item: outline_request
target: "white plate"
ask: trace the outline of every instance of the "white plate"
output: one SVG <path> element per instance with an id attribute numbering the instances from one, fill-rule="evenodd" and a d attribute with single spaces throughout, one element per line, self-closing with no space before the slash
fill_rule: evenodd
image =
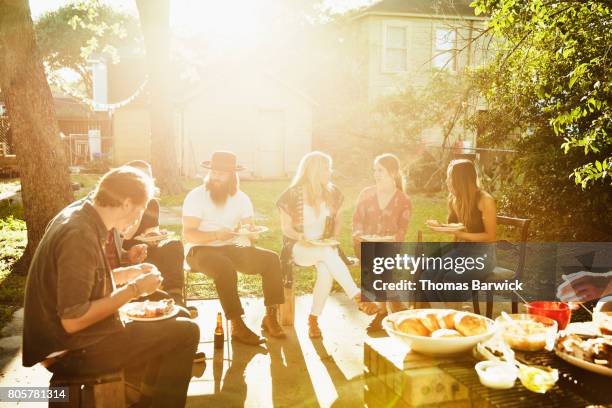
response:
<path id="1" fill-rule="evenodd" d="M 570 364 L 589 371 L 599 374 L 612 377 L 612 369 L 608 368 L 608 367 L 589 362 L 570 355 L 556 349 L 555 350 L 556 355 Z"/>
<path id="2" fill-rule="evenodd" d="M 140 235 L 134 238 L 134 239 L 145 243 L 156 242 L 164 240 L 170 237 L 172 235 L 169 233 L 166 234 L 150 236 L 146 236 Z"/>
<path id="3" fill-rule="evenodd" d="M 429 228 L 434 231 L 439 232 L 452 232 L 459 231 L 464 229 L 464 226 L 459 226 L 455 227 L 445 226 L 439 225 L 441 226 L 428 225 Z"/>
<path id="4" fill-rule="evenodd" d="M 478 317 L 484 320 L 488 327 L 487 332 L 476 336 L 443 338 L 434 338 L 426 336 L 420 336 L 408 334 L 394 329 L 392 322 L 406 317 L 425 312 L 432 313 L 442 312 L 449 309 L 415 309 L 397 312 L 390 314 L 383 319 L 382 326 L 390 336 L 408 345 L 414 351 L 423 354 L 433 356 L 444 356 L 470 352 L 478 343 L 487 340 L 495 334 L 495 325 L 493 320 L 472 313 L 456 311 Z"/>
<path id="5" fill-rule="evenodd" d="M 364 241 L 369 242 L 392 242 L 396 239 L 395 238 L 394 236 L 389 236 L 369 235 L 363 235 L 359 237 Z"/>
<path id="6" fill-rule="evenodd" d="M 256 226 L 254 230 L 252 231 L 246 231 L 242 232 L 238 231 L 233 231 L 232 234 L 239 236 L 247 236 L 259 234 L 266 232 L 270 229 L 269 228 L 265 226 Z"/>
<path id="7" fill-rule="evenodd" d="M 133 316 L 128 315 L 127 311 L 129 307 L 122 311 L 127 319 L 134 321 L 143 322 L 150 322 L 164 320 L 171 318 L 177 315 L 179 311 L 179 308 L 175 305 L 173 305 L 173 307 L 170 312 L 162 316 L 157 317 L 149 318 L 131 317 Z"/>
<path id="8" fill-rule="evenodd" d="M 311 244 L 317 246 L 336 246 L 340 244 L 337 240 L 329 239 L 323 239 L 321 240 L 313 240 L 307 241 Z"/>

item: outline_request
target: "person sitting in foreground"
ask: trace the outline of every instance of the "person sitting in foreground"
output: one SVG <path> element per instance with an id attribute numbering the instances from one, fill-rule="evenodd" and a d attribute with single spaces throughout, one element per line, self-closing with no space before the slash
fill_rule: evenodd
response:
<path id="1" fill-rule="evenodd" d="M 199 328 L 195 323 L 183 318 L 168 319 L 145 324 L 136 322 L 122 323 L 117 310 L 132 299 L 152 293 L 161 285 L 162 277 L 152 264 L 139 264 L 128 268 L 110 269 L 103 249 L 109 232 L 113 227 L 122 233 L 139 222 L 154 189 L 152 180 L 139 170 L 129 167 L 121 167 L 110 171 L 101 178 L 91 199 L 64 209 L 51 221 L 32 259 L 26 284 L 24 311 L 23 346 L 23 365 L 30 367 L 40 362 L 52 372 L 64 375 L 94 375 L 116 371 L 128 366 L 147 364 L 142 388 L 152 390 L 152 396 L 142 395 L 140 405 L 158 407 L 181 407 L 185 405 L 187 389 L 191 376 L 192 362 L 199 340 Z M 126 285 L 117 289 L 114 283 Z"/>
<path id="2" fill-rule="evenodd" d="M 270 336 L 282 338 L 285 334 L 278 321 L 278 305 L 284 303 L 284 297 L 279 257 L 275 252 L 247 244 L 237 245 L 235 232 L 240 228 L 252 229 L 253 225 L 253 207 L 250 199 L 239 187 L 238 173 L 243 167 L 236 165 L 236 157 L 232 152 L 219 151 L 213 153 L 211 160 L 203 163 L 204 167 L 210 169 L 210 173 L 205 177 L 203 185 L 196 188 L 187 194 L 183 206 L 183 237 L 190 249 L 187 255 L 187 262 L 193 271 L 202 272 L 213 279 L 226 317 L 231 321 L 231 331 L 232 339 L 247 344 L 257 345 L 265 341 L 247 327 L 242 318 L 244 312 L 238 295 L 237 282 L 238 278 L 237 271 L 248 274 L 258 274 L 262 276 L 262 282 L 266 312 L 262 322 L 262 330 Z"/>

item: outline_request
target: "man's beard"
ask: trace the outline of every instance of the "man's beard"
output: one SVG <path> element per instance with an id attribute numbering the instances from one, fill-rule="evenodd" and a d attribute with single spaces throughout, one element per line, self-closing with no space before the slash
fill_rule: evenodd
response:
<path id="1" fill-rule="evenodd" d="M 206 184 L 206 189 L 209 191 L 211 199 L 216 206 L 224 206 L 228 198 L 232 193 L 229 183 L 222 183 L 214 181 L 208 181 Z"/>

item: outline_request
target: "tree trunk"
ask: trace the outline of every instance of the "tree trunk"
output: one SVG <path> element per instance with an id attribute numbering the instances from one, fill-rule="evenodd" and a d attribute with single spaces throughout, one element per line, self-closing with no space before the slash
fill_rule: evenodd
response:
<path id="1" fill-rule="evenodd" d="M 0 85 L 6 103 L 20 175 L 24 212 L 26 221 L 28 242 L 26 249 L 16 269 L 22 273 L 26 273 L 32 256 L 40 240 L 49 221 L 73 199 L 64 150 L 61 145 L 52 96 L 38 51 L 29 6 L 27 0 L 0 0 Z"/>
<path id="2" fill-rule="evenodd" d="M 169 26 L 169 0 L 136 0 L 146 49 L 149 78 L 150 102 L 151 144 L 151 157 L 153 172 L 159 186 L 164 192 L 174 194 L 180 192 L 179 175 L 174 132 L 173 105 L 170 99 Z"/>

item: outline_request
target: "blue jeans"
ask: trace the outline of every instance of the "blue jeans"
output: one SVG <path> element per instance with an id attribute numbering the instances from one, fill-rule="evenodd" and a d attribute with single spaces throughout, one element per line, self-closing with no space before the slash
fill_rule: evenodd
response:
<path id="1" fill-rule="evenodd" d="M 92 346 L 82 349 L 70 351 L 49 367 L 49 371 L 62 375 L 91 375 L 108 373 L 118 371 L 126 367 L 147 364 L 143 382 L 153 388 L 152 407 L 185 407 L 187 390 L 191 377 L 193 360 L 200 338 L 199 327 L 191 321 L 183 318 L 173 318 L 154 322 L 131 322 L 126 324 L 125 329 L 118 333 L 108 336 Z"/>

